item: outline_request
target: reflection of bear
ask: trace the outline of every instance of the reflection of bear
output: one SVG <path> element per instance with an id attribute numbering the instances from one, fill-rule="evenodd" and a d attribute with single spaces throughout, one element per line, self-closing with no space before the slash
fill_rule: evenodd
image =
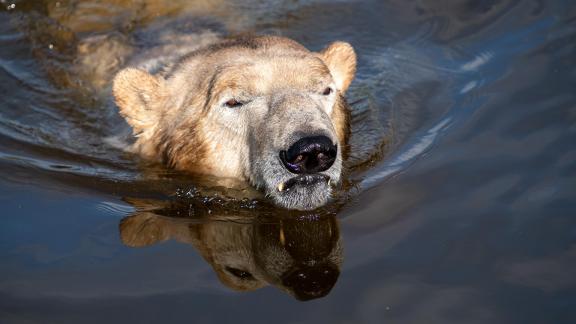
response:
<path id="1" fill-rule="evenodd" d="M 163 216 L 165 210 L 150 211 L 154 203 L 138 201 L 130 201 L 143 210 L 122 220 L 120 224 L 120 235 L 124 244 L 133 247 L 143 247 L 170 239 L 193 245 L 213 268 L 222 283 L 235 290 L 250 291 L 271 284 L 287 292 L 300 300 L 309 300 L 327 295 L 337 280 L 342 262 L 342 249 L 337 222 L 334 216 L 308 217 L 291 217 L 262 221 L 249 216 L 242 223 L 237 221 L 224 221 L 213 215 L 199 223 L 191 223 L 190 219 L 174 218 Z M 171 208 L 170 213 L 179 213 Z"/>

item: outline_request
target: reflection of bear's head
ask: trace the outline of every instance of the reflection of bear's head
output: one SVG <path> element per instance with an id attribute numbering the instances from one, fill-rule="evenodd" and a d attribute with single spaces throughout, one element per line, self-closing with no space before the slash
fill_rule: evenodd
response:
<path id="1" fill-rule="evenodd" d="M 334 216 L 276 219 L 269 222 L 260 222 L 256 219 L 245 219 L 245 223 L 217 220 L 217 215 L 198 223 L 192 223 L 188 220 L 161 216 L 153 211 L 140 211 L 122 220 L 120 224 L 120 234 L 123 242 L 130 247 L 142 247 L 170 239 L 193 245 L 213 268 L 222 283 L 235 290 L 244 291 L 254 290 L 271 284 L 287 292 L 300 300 L 306 300 L 322 297 L 329 293 L 337 280 L 342 262 L 342 250 L 337 222 Z"/>
<path id="2" fill-rule="evenodd" d="M 334 217 L 326 217 L 318 219 L 287 219 L 274 224 L 264 224 L 256 226 L 256 231 L 253 237 L 253 243 L 255 247 L 255 261 L 267 281 L 292 294 L 301 301 L 325 296 L 331 290 L 339 275 L 339 271 L 342 261 L 342 252 L 337 223 Z"/>

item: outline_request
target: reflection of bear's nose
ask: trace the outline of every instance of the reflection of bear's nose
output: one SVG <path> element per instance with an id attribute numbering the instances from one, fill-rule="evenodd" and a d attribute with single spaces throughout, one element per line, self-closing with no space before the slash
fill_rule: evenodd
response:
<path id="1" fill-rule="evenodd" d="M 330 168 L 336 159 L 337 151 L 337 146 L 332 143 L 332 140 L 325 136 L 314 136 L 303 138 L 294 143 L 287 151 L 280 151 L 280 158 L 286 169 L 293 173 L 300 174 L 310 174 L 324 171 Z"/>
<path id="2" fill-rule="evenodd" d="M 283 278 L 282 283 L 293 291 L 296 298 L 303 301 L 323 297 L 328 294 L 338 279 L 339 273 L 338 269 L 333 264 L 327 264 L 319 266 L 300 268 L 290 273 Z"/>

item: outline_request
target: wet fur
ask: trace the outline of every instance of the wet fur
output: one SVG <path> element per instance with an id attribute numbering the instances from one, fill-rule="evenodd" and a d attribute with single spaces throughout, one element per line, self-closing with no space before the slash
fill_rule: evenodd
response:
<path id="1" fill-rule="evenodd" d="M 335 42 L 319 53 L 310 52 L 295 41 L 283 37 L 263 36 L 224 40 L 184 55 L 155 74 L 133 67 L 126 68 L 115 75 L 113 93 L 121 114 L 131 126 L 136 137 L 132 151 L 148 159 L 155 160 L 182 171 L 244 180 L 261 189 L 280 206 L 297 209 L 313 209 L 326 203 L 330 198 L 332 186 L 340 182 L 343 159 L 347 157 L 350 128 L 350 112 L 344 95 L 355 73 L 356 58 L 352 47 L 347 43 Z M 278 151 L 287 148 L 301 136 L 326 135 L 340 147 L 335 165 L 323 173 L 331 179 L 330 183 L 296 187 L 289 192 L 278 192 L 277 186 L 294 176 L 282 167 L 278 160 Z M 248 112 L 222 109 L 221 102 L 225 98 L 245 96 L 251 100 L 242 108 Z M 331 97 L 319 95 L 327 86 L 334 88 Z"/>

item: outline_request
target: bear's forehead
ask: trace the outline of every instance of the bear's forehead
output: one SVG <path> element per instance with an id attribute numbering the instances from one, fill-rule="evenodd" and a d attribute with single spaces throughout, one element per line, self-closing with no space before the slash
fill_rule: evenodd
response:
<path id="1" fill-rule="evenodd" d="M 266 93 L 282 88 L 320 91 L 322 87 L 328 86 L 332 81 L 332 77 L 328 68 L 317 53 L 311 52 L 295 42 L 289 42 L 272 37 L 264 39 L 265 43 L 260 40 L 260 46 L 249 46 L 243 43 L 224 46 L 220 44 L 216 47 L 198 51 L 184 58 L 174 66 L 171 72 L 167 76 L 171 83 L 177 84 L 174 88 L 197 87 L 196 93 L 203 93 L 207 91 L 213 93 L 239 88 L 252 93 Z"/>
<path id="2" fill-rule="evenodd" d="M 263 90 L 266 88 L 280 84 L 302 88 L 309 88 L 323 85 L 330 82 L 331 78 L 330 72 L 324 63 L 317 57 L 311 54 L 305 55 L 256 55 L 239 56 L 231 60 L 224 60 L 214 65 L 213 72 L 213 83 L 222 86 L 226 86 L 249 87 Z"/>

